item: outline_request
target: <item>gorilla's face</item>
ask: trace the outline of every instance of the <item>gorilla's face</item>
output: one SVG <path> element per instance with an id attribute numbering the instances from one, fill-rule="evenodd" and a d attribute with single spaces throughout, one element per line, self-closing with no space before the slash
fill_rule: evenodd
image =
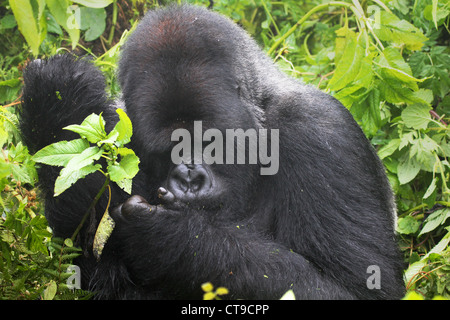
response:
<path id="1" fill-rule="evenodd" d="M 259 123 L 249 105 L 241 99 L 238 81 L 230 68 L 225 53 L 218 52 L 215 61 L 210 61 L 201 51 L 194 57 L 182 57 L 164 54 L 163 48 L 154 48 L 151 53 L 134 52 L 131 44 L 121 60 L 121 80 L 125 105 L 133 124 L 134 149 L 141 159 L 141 163 L 148 176 L 150 187 L 150 202 L 161 203 L 161 209 L 174 210 L 206 210 L 216 213 L 225 208 L 233 208 L 232 212 L 243 212 L 247 206 L 255 183 L 258 178 L 258 164 L 247 164 L 225 163 L 226 151 L 223 152 L 223 164 L 195 164 L 188 162 L 176 164 L 171 156 L 173 148 L 180 141 L 174 141 L 172 135 L 176 129 L 186 130 L 192 138 L 196 134 L 194 122 L 202 122 L 201 136 L 209 129 L 219 130 L 225 138 L 226 129 L 259 129 Z M 204 149 L 211 141 L 202 141 Z M 140 61 L 138 70 L 135 61 Z M 176 49 L 170 48 L 171 53 Z M 227 148 L 224 141 L 223 148 Z"/>

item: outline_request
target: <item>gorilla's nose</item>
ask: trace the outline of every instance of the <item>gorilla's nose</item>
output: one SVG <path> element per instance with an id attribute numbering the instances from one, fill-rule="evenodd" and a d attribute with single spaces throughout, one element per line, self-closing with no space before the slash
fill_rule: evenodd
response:
<path id="1" fill-rule="evenodd" d="M 211 188 L 212 182 L 209 174 L 207 170 L 203 165 L 195 164 L 180 164 L 175 167 L 170 174 L 169 179 L 169 188 L 176 194 L 180 195 L 180 193 L 185 195 L 190 193 L 197 196 L 207 191 Z"/>

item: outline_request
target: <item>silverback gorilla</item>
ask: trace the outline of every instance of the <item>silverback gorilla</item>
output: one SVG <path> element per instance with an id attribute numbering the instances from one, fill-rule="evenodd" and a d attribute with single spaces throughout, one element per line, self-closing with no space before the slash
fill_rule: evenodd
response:
<path id="1" fill-rule="evenodd" d="M 141 159 L 140 171 L 133 181 L 133 197 L 112 186 L 113 218 L 117 224 L 98 262 L 92 255 L 92 237 L 108 201 L 106 194 L 97 204 L 94 217 L 83 229 L 77 240 L 85 254 L 76 261 L 81 270 L 83 288 L 94 291 L 97 299 L 189 299 L 202 297 L 201 283 L 207 282 L 228 288 L 230 299 L 278 299 L 291 288 L 297 299 L 386 299 L 401 298 L 403 294 L 402 261 L 395 239 L 395 205 L 385 172 L 374 150 L 348 111 L 334 98 L 281 73 L 243 30 L 226 18 L 203 8 L 190 6 L 172 6 L 147 13 L 126 43 L 121 54 L 118 73 L 122 92 L 121 101 L 114 101 L 106 96 L 104 76 L 89 60 L 68 54 L 30 62 L 24 73 L 23 108 L 21 118 L 24 138 L 32 153 L 53 142 L 79 137 L 62 127 L 80 123 L 91 113 L 102 113 L 111 129 L 117 120 L 115 109 L 118 105 L 126 111 L 133 124 L 132 148 Z M 184 129 L 194 135 L 194 121 L 201 121 L 203 130 L 216 129 L 224 133 L 228 129 L 278 129 L 278 145 L 279 168 L 275 174 L 261 175 L 262 163 L 174 163 L 170 153 L 177 142 L 170 138 L 175 129 Z M 42 166 L 39 171 L 40 186 L 45 197 L 46 215 L 56 237 L 70 237 L 104 181 L 102 174 L 91 174 L 57 197 L 53 197 L 53 187 L 60 168 Z"/>

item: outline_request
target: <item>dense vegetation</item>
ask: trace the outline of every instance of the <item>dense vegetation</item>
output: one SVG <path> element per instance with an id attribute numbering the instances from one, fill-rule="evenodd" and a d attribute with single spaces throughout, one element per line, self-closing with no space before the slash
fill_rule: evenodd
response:
<path id="1" fill-rule="evenodd" d="M 405 282 L 410 298 L 450 298 L 450 189 L 449 182 L 450 133 L 448 125 L 450 118 L 450 59 L 449 40 L 450 2 L 446 0 L 356 0 L 334 1 L 321 0 L 301 1 L 236 0 L 228 1 L 213 1 L 213 9 L 230 17 L 246 29 L 284 71 L 335 96 L 349 109 L 377 150 L 384 164 L 397 199 L 399 242 L 405 258 Z M 118 49 L 143 12 L 159 5 L 153 1 L 97 0 L 64 1 L 48 0 L 0 0 L 0 72 L 0 143 L 2 147 L 0 166 L 1 215 L 0 220 L 0 299 L 37 299 L 88 298 L 90 293 L 71 289 L 69 282 L 72 273 L 67 270 L 73 258 L 80 253 L 69 239 L 54 239 L 44 217 L 43 203 L 39 196 L 36 165 L 21 140 L 16 113 L 20 107 L 21 73 L 28 60 L 37 57 L 47 57 L 61 52 L 74 50 L 80 54 L 90 55 L 107 76 L 110 93 L 114 96 L 119 93 L 115 72 Z M 206 6 L 210 5 L 210 1 L 187 1 Z"/>

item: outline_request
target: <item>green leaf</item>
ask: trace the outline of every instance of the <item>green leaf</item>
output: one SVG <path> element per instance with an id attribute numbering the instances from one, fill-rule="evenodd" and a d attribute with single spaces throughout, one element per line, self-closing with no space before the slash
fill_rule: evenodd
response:
<path id="1" fill-rule="evenodd" d="M 447 1 L 447 5 L 445 2 L 441 2 L 442 6 L 439 6 L 439 1 L 435 0 L 433 0 L 431 4 L 425 7 L 424 11 L 423 12 L 423 17 L 428 20 L 433 22 L 436 29 L 445 22 L 445 20 L 449 14 L 450 12 L 450 8 Z"/>
<path id="2" fill-rule="evenodd" d="M 66 167 L 61 170 L 60 174 L 56 180 L 55 185 L 54 196 L 57 196 L 63 192 L 77 181 L 82 178 L 89 174 L 94 172 L 101 168 L 100 164 L 93 165 L 94 161 L 99 159 L 103 153 L 103 150 L 97 147 L 91 147 L 86 149 L 80 154 L 75 156 L 67 163 Z"/>
<path id="3" fill-rule="evenodd" d="M 73 247 L 73 242 L 70 238 L 66 238 L 64 241 L 64 244 L 68 247 Z"/>
<path id="4" fill-rule="evenodd" d="M 86 31 L 84 35 L 86 41 L 92 41 L 96 39 L 102 35 L 106 27 L 106 11 L 102 8 L 92 8 L 84 7 L 80 8 L 81 14 L 80 29 Z"/>
<path id="5" fill-rule="evenodd" d="M 427 106 L 419 104 L 415 104 L 407 107 L 402 112 L 401 116 L 406 126 L 411 128 L 418 129 L 425 129 L 428 125 L 431 120 L 431 116 L 429 112 L 431 108 Z"/>
<path id="6" fill-rule="evenodd" d="M 73 2 L 83 5 L 86 7 L 93 8 L 102 8 L 106 7 L 114 1 L 112 0 L 73 0 Z"/>
<path id="7" fill-rule="evenodd" d="M 114 182 L 120 181 L 124 179 L 132 179 L 136 175 L 139 170 L 138 166 L 140 161 L 139 159 L 131 149 L 124 148 L 120 148 L 119 153 L 122 157 L 121 162 L 108 166 L 108 172 L 110 175 L 111 181 L 116 181 Z"/>
<path id="8" fill-rule="evenodd" d="M 378 150 L 378 156 L 381 158 L 379 159 L 383 159 L 389 156 L 395 152 L 399 147 L 401 140 L 402 139 L 393 139 L 386 145 L 385 145 Z"/>
<path id="9" fill-rule="evenodd" d="M 373 135 L 381 126 L 381 110 L 380 103 L 381 105 L 380 96 L 380 92 L 378 89 L 374 88 L 375 89 L 371 90 L 368 96 L 369 108 L 370 119 L 369 121 L 374 125 L 376 130 L 374 130 Z"/>
<path id="10" fill-rule="evenodd" d="M 85 176 L 94 172 L 101 168 L 100 163 L 95 165 L 89 165 L 75 171 L 65 171 L 65 168 L 63 169 L 58 177 L 55 182 L 54 195 L 55 197 L 59 195 L 80 179 L 84 178 Z"/>
<path id="11" fill-rule="evenodd" d="M 122 189 L 126 192 L 131 195 L 132 189 L 132 180 L 130 179 L 123 179 L 119 181 L 116 181 L 116 184 Z"/>
<path id="12" fill-rule="evenodd" d="M 79 154 L 75 156 L 68 162 L 66 166 L 62 171 L 66 170 L 67 171 L 75 171 L 93 163 L 94 161 L 99 159 L 102 155 L 103 153 L 103 149 L 101 149 L 95 146 L 86 149 L 80 154 Z"/>
<path id="13" fill-rule="evenodd" d="M 364 57 L 364 48 L 360 45 L 355 33 L 345 28 L 341 28 L 336 34 L 346 34 L 344 39 L 338 37 L 336 41 L 336 59 L 337 57 L 336 66 L 337 66 L 334 74 L 328 85 L 328 88 L 333 91 L 340 90 L 350 83 L 356 78 L 360 71 L 361 62 Z M 342 53 L 338 51 L 340 49 Z"/>
<path id="14" fill-rule="evenodd" d="M 3 18 L 0 19 L 0 29 L 11 29 L 17 26 L 17 23 L 14 16 L 10 14 L 6 14 Z"/>
<path id="15" fill-rule="evenodd" d="M 420 222 L 410 216 L 406 216 L 406 217 L 398 219 L 397 228 L 397 232 L 401 233 L 402 234 L 413 234 L 417 232 L 420 226 Z"/>
<path id="16" fill-rule="evenodd" d="M 450 216 L 450 210 L 449 208 L 445 208 L 436 211 L 429 216 L 428 216 L 422 229 L 420 233 L 419 232 L 419 236 L 426 233 L 430 232 L 434 230 L 439 226 L 445 223 L 445 222 Z"/>
<path id="17" fill-rule="evenodd" d="M 380 23 L 380 27 L 374 30 L 376 34 L 381 40 L 391 42 L 399 46 L 404 45 L 410 50 L 420 50 L 425 42 L 428 38 L 424 36 L 420 29 L 416 28 L 415 26 L 404 20 L 399 19 L 398 17 L 391 13 L 386 11 L 380 11 L 380 17 L 379 21 Z"/>
<path id="18" fill-rule="evenodd" d="M 49 284 L 48 282 L 47 288 L 44 291 L 43 296 L 43 300 L 53 300 L 57 292 L 57 285 L 55 281 L 54 280 L 50 280 Z"/>
<path id="19" fill-rule="evenodd" d="M 410 67 L 404 60 L 399 50 L 391 47 L 387 47 L 375 60 L 380 70 L 378 70 L 379 73 L 384 80 L 388 80 L 397 82 L 414 90 L 414 91 L 418 90 L 417 82 L 422 82 L 423 80 L 416 78 L 412 76 L 412 72 Z"/>
<path id="20" fill-rule="evenodd" d="M 415 178 L 419 172 L 421 168 L 421 165 L 414 159 L 416 158 L 411 158 L 407 157 L 403 157 L 399 162 L 397 169 L 397 173 L 400 184 L 405 184 L 409 182 Z M 407 158 L 406 160 L 404 159 Z"/>
<path id="21" fill-rule="evenodd" d="M 435 177 L 430 184 L 428 188 L 423 197 L 423 199 L 426 199 L 432 195 L 436 188 L 436 183 L 437 181 Z"/>
<path id="22" fill-rule="evenodd" d="M 72 42 L 72 50 L 74 50 L 79 41 L 80 35 L 80 31 L 76 16 L 76 10 L 75 13 L 69 10 L 71 3 L 67 0 L 46 0 L 46 3 L 52 15 L 55 19 L 58 24 L 63 27 L 68 34 Z M 79 10 L 78 13 L 79 16 Z"/>
<path id="23" fill-rule="evenodd" d="M 130 142 L 131 141 L 132 131 L 132 125 L 131 121 L 127 115 L 122 109 L 119 108 L 115 110 L 118 113 L 119 117 L 119 121 L 114 128 L 110 133 L 108 136 L 108 138 L 112 136 L 117 135 L 116 141 L 116 145 L 120 147 Z"/>
<path id="24" fill-rule="evenodd" d="M 40 150 L 32 157 L 33 161 L 49 165 L 56 166 L 66 166 L 69 161 L 75 156 L 80 154 L 89 147 L 89 143 L 83 139 L 76 139 L 69 141 L 61 141 L 47 146 Z"/>
<path id="25" fill-rule="evenodd" d="M 396 104 L 403 104 L 405 103 L 410 104 L 414 104 L 418 103 L 427 105 L 427 102 L 420 97 L 417 93 L 410 88 L 403 86 L 401 82 L 393 79 L 385 78 L 384 81 L 376 81 L 377 87 L 380 91 L 383 100 L 385 100 L 388 102 Z"/>
<path id="26" fill-rule="evenodd" d="M 63 32 L 60 26 L 57 22 L 55 18 L 53 16 L 48 10 L 47 12 L 46 10 L 45 15 L 47 22 L 47 31 L 50 33 L 54 33 L 60 36 L 63 36 Z"/>
<path id="27" fill-rule="evenodd" d="M 64 128 L 63 129 L 72 131 L 78 133 L 81 137 L 86 139 L 92 143 L 97 143 L 102 140 L 106 138 L 106 133 L 103 128 L 102 124 L 104 121 L 102 116 L 93 113 L 84 120 L 81 125 L 70 125 Z"/>
<path id="28" fill-rule="evenodd" d="M 23 183 L 27 183 L 34 184 L 34 180 L 32 176 L 31 177 L 29 173 L 27 167 L 20 166 L 17 164 L 13 163 L 12 165 L 11 163 L 11 171 L 13 175 L 14 179 Z"/>
<path id="29" fill-rule="evenodd" d="M 43 39 L 41 37 L 40 31 L 38 28 L 38 22 L 34 15 L 32 6 L 29 0 L 8 0 L 18 25 L 19 30 L 24 37 L 31 49 L 34 55 L 37 55 L 39 51 L 39 46 Z"/>

